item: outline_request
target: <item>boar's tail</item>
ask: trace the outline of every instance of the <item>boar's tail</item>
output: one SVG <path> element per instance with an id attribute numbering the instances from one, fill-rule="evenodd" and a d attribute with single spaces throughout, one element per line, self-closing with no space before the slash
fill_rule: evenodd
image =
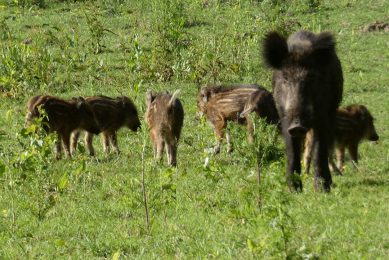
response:
<path id="1" fill-rule="evenodd" d="M 180 91 L 180 89 L 179 89 L 175 91 L 172 96 L 168 104 L 169 107 L 171 107 L 174 103 Z"/>

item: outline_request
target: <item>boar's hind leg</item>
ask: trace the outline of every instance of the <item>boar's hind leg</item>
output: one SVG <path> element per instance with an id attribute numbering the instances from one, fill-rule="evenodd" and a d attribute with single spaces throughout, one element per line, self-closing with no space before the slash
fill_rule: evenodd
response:
<path id="1" fill-rule="evenodd" d="M 93 134 L 89 132 L 86 132 L 85 137 L 85 143 L 90 155 L 90 156 L 94 156 L 95 154 L 95 153 L 93 145 Z"/>
<path id="2" fill-rule="evenodd" d="M 324 190 L 325 191 L 330 191 L 330 187 L 332 183 L 332 181 L 328 164 L 329 153 L 328 152 L 328 140 L 326 134 L 321 132 L 320 131 L 315 131 L 314 144 L 315 149 L 314 150 L 315 182 L 315 186 L 316 190 L 320 190 L 321 184 Z"/>
<path id="3" fill-rule="evenodd" d="M 302 142 L 301 138 L 298 138 L 292 137 L 286 132 L 284 135 L 287 153 L 287 162 L 288 166 L 287 171 L 287 181 L 290 188 L 295 190 L 298 191 L 302 191 L 302 183 L 299 175 L 301 174 L 301 164 L 300 160 L 301 152 L 301 142 Z"/>

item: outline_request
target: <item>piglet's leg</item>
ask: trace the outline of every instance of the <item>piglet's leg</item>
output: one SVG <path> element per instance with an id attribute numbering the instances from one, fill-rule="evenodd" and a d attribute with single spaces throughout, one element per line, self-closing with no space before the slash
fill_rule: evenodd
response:
<path id="1" fill-rule="evenodd" d="M 354 144 L 350 145 L 348 149 L 350 154 L 350 157 L 352 161 L 353 165 L 355 169 L 358 169 L 357 165 L 358 163 L 358 144 Z"/>
<path id="2" fill-rule="evenodd" d="M 70 146 L 70 141 L 71 131 L 65 130 L 64 132 L 63 130 L 62 137 L 64 139 L 62 139 L 64 147 L 64 148 L 67 158 L 71 158 L 72 156 L 71 157 Z"/>
<path id="3" fill-rule="evenodd" d="M 226 135 L 227 149 L 227 153 L 229 153 L 233 152 L 233 144 L 232 144 L 230 135 L 227 131 Z"/>
<path id="4" fill-rule="evenodd" d="M 120 153 L 120 151 L 118 147 L 117 137 L 117 133 L 116 132 L 112 132 L 110 135 L 110 141 L 112 146 L 112 150 L 116 153 Z"/>
<path id="5" fill-rule="evenodd" d="M 224 130 L 226 126 L 225 121 L 221 119 L 216 121 L 215 121 L 213 125 L 214 125 L 214 129 L 217 141 L 217 144 L 215 145 L 213 150 L 214 154 L 216 154 L 220 153 L 221 144 L 224 138 Z"/>
<path id="6" fill-rule="evenodd" d="M 155 158 L 158 162 L 161 161 L 163 152 L 165 145 L 165 144 L 161 137 L 158 141 L 157 139 L 156 146 L 156 151 Z"/>
<path id="7" fill-rule="evenodd" d="M 170 143 L 166 142 L 165 146 L 168 159 L 168 164 L 171 166 L 176 166 L 176 154 L 177 146 L 175 142 L 173 141 L 168 142 Z"/>
<path id="8" fill-rule="evenodd" d="M 104 152 L 107 153 L 111 152 L 110 151 L 110 137 L 108 132 L 103 132 L 102 139 Z"/>
<path id="9" fill-rule="evenodd" d="M 337 167 L 340 171 L 343 171 L 344 164 L 345 152 L 345 147 L 343 146 L 336 148 Z"/>
<path id="10" fill-rule="evenodd" d="M 56 155 L 55 155 L 57 160 L 61 159 L 62 147 L 62 137 L 59 133 L 57 135 L 57 139 L 55 145 L 55 151 Z"/>
<path id="11" fill-rule="evenodd" d="M 252 144 L 254 141 L 253 130 L 254 132 L 254 126 L 252 121 L 250 115 L 248 115 L 246 116 L 247 132 L 247 139 L 249 144 Z"/>
<path id="12" fill-rule="evenodd" d="M 85 139 L 85 143 L 90 155 L 90 156 L 94 156 L 95 154 L 94 148 L 93 145 L 93 134 L 88 132 L 86 132 Z"/>
<path id="13" fill-rule="evenodd" d="M 78 141 L 80 134 L 80 130 L 77 130 L 73 131 L 73 132 L 71 136 L 71 154 L 74 154 L 75 153 L 77 149 Z"/>

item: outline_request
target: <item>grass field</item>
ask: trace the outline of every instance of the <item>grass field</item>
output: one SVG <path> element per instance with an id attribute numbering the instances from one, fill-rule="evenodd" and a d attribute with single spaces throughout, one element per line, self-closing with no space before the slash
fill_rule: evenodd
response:
<path id="1" fill-rule="evenodd" d="M 384 31 L 364 32 L 364 27 L 377 21 L 389 22 L 389 2 L 382 0 L 371 1 L 339 0 L 248 1 L 230 0 L 159 1 L 101 0 L 92 1 L 40 0 L 0 0 L 0 259 L 51 258 L 200 258 L 385 259 L 389 254 L 389 101 L 389 33 Z M 334 32 L 337 42 L 337 52 L 342 64 L 345 79 L 343 105 L 355 103 L 366 105 L 373 114 L 380 141 L 376 144 L 364 142 L 360 146 L 359 171 L 347 162 L 344 176 L 333 176 L 335 185 L 329 195 L 313 191 L 313 175 L 303 175 L 304 191 L 298 194 L 290 193 L 285 182 L 285 166 L 284 145 L 281 138 L 274 141 L 273 128 L 259 126 L 256 135 L 257 147 L 246 143 L 245 128 L 230 124 L 236 151 L 227 155 L 225 145 L 218 156 L 203 152 L 216 142 L 207 122 L 195 120 L 196 103 L 195 98 L 199 86 L 206 83 L 258 83 L 271 90 L 271 71 L 264 66 L 261 55 L 262 38 L 268 31 L 275 30 L 288 34 L 300 29 Z M 154 162 L 146 127 L 136 133 L 123 128 L 119 133 L 120 154 L 104 154 L 99 139 L 95 138 L 96 157 L 90 158 L 82 146 L 72 160 L 55 160 L 52 151 L 53 138 L 23 132 L 26 101 L 34 94 L 50 94 L 65 98 L 101 94 L 110 96 L 127 95 L 136 103 L 143 123 L 145 93 L 149 89 L 156 91 L 181 89 L 180 95 L 185 111 L 184 127 L 178 150 L 178 168 L 173 169 Z M 255 172 L 256 153 L 260 150 L 269 152 L 264 157 L 260 186 Z M 144 177 L 149 219 L 146 225 L 144 199 L 142 191 L 142 172 Z"/>

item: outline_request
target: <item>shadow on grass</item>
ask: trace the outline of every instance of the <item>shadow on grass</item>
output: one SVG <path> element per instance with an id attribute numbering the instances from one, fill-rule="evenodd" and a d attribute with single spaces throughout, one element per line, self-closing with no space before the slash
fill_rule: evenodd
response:
<path id="1" fill-rule="evenodd" d="M 374 187 L 389 186 L 389 180 L 385 179 L 376 179 L 368 178 L 366 179 L 354 181 L 350 180 L 350 182 L 344 183 L 342 186 L 349 188 L 357 186 L 363 186 Z"/>

